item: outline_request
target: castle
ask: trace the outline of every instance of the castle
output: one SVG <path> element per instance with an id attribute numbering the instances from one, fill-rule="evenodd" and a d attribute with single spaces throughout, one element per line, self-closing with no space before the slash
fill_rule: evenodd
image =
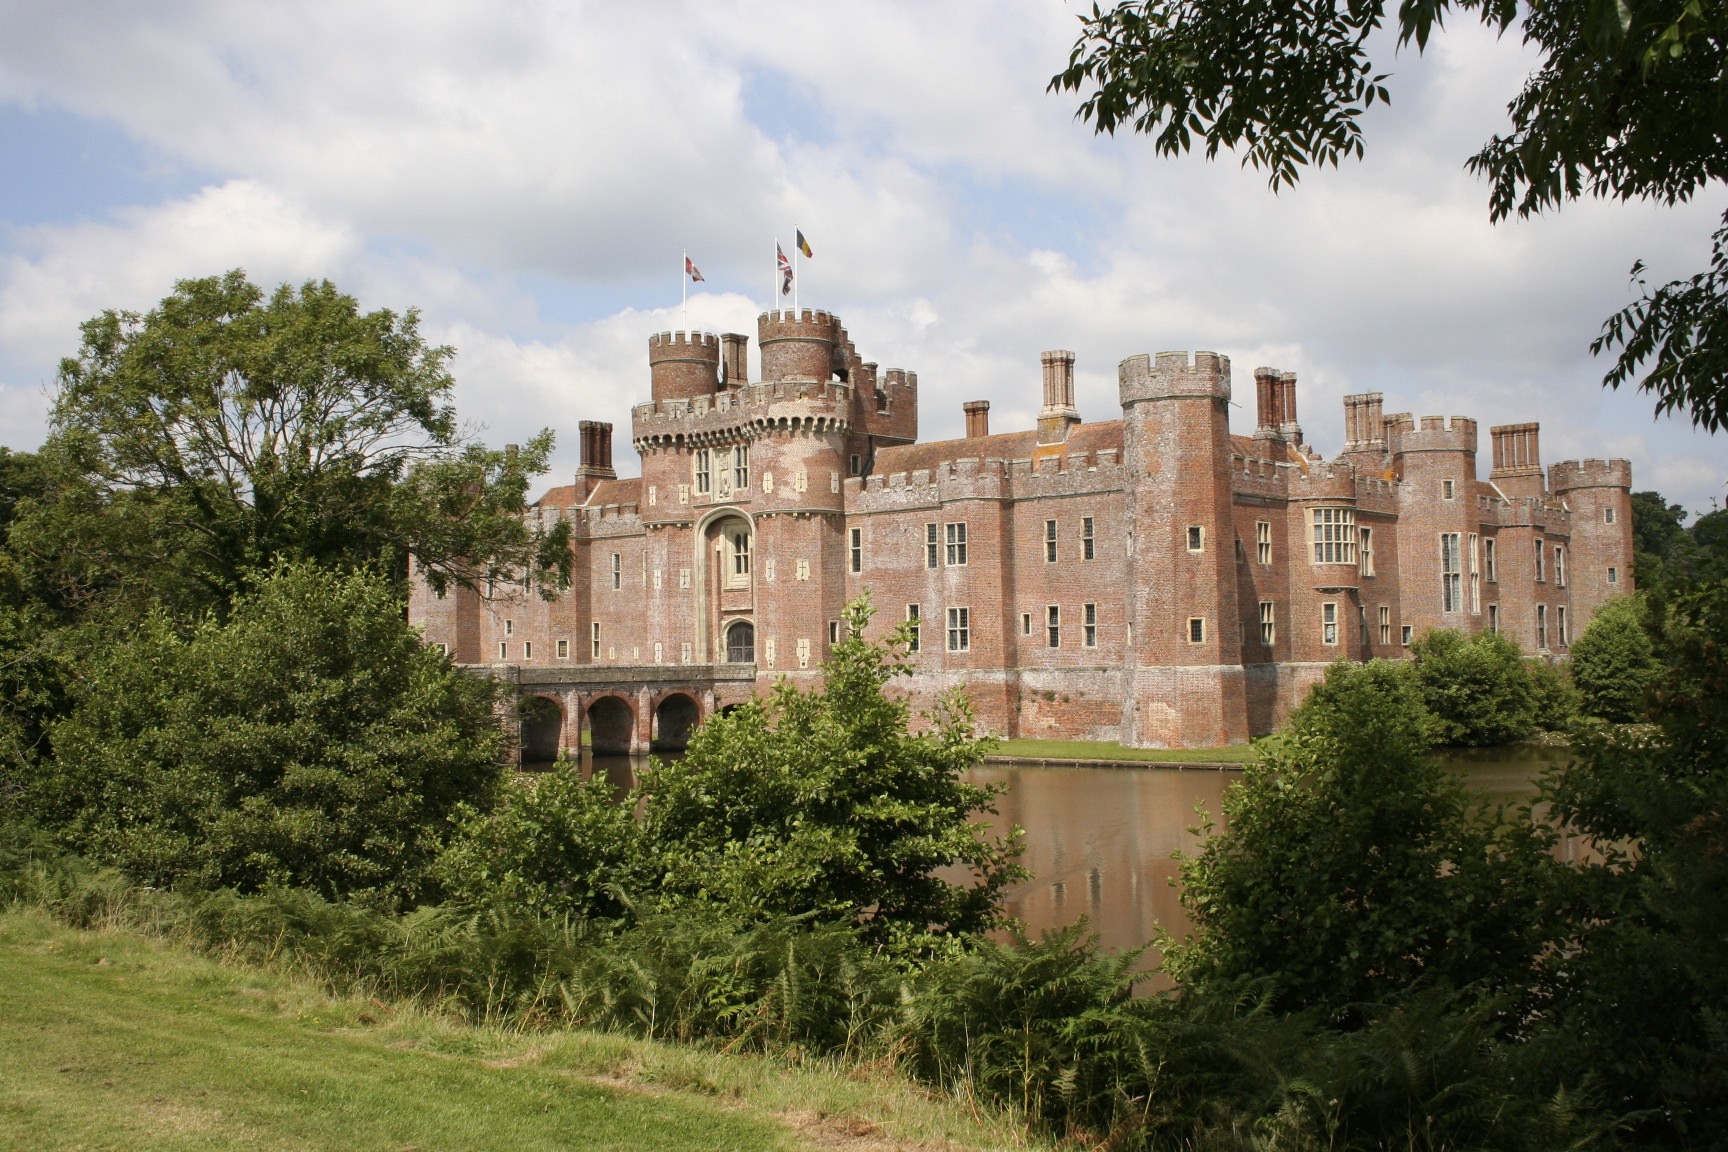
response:
<path id="1" fill-rule="evenodd" d="M 1401 656 L 1424 629 L 1501 630 L 1532 655 L 1560 656 L 1605 600 L 1631 590 L 1630 464 L 1623 460 L 1568 461 L 1542 469 L 1536 423 L 1491 428 L 1492 470 L 1478 479 L 1478 425 L 1468 418 L 1385 414 L 1380 392 L 1345 397 L 1346 444 L 1328 461 L 1303 442 L 1293 373 L 1256 368 L 1257 429 L 1247 438 L 1229 432 L 1230 362 L 1211 352 L 1135 355 L 1119 365 L 1120 419 L 1085 424 L 1075 408 L 1071 351 L 1042 354 L 1043 405 L 1035 429 L 991 434 L 986 400 L 966 403 L 963 439 L 917 443 L 917 374 L 863 360 L 836 316 L 808 310 L 766 312 L 757 321 L 761 380 L 749 381 L 747 336 L 663 332 L 648 340 L 652 400 L 631 412 L 640 479 L 617 479 L 611 461 L 611 424 L 583 421 L 576 484 L 549 490 L 529 510 L 538 525 L 571 524 L 575 580 L 556 600 L 413 587 L 410 618 L 461 664 L 485 664 L 542 702 L 523 732 L 530 757 L 575 747 L 585 724 L 599 752 L 680 746 L 701 717 L 764 691 L 780 677 L 813 678 L 838 635 L 843 604 L 867 591 L 876 609 L 872 633 L 910 623 L 915 675 L 899 682 L 923 705 L 954 684 L 967 689 L 983 726 L 1010 737 L 1102 739 L 1145 748 L 1236 744 L 1272 730 L 1334 661 Z"/>

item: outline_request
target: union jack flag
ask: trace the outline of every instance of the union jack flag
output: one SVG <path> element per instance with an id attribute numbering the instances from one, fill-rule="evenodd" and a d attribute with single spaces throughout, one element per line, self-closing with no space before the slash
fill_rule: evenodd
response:
<path id="1" fill-rule="evenodd" d="M 780 245 L 776 242 L 776 248 L 778 268 L 782 277 L 781 292 L 783 296 L 791 293 L 794 275 L 793 267 Z"/>

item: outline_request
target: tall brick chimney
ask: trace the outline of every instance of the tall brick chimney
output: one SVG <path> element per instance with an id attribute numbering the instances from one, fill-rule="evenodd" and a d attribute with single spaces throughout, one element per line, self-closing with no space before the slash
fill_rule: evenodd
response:
<path id="1" fill-rule="evenodd" d="M 726 333 L 721 336 L 722 350 L 721 369 L 723 382 L 726 387 L 740 387 L 748 383 L 748 335 L 734 333 Z"/>
<path id="2" fill-rule="evenodd" d="M 590 496 L 601 480 L 617 478 L 612 463 L 611 447 L 612 423 L 584 420 L 579 422 L 580 446 L 580 461 L 576 476 L 576 488 L 584 501 Z"/>
<path id="3" fill-rule="evenodd" d="M 1038 443 L 1043 444 L 1061 443 L 1066 440 L 1070 427 L 1081 422 L 1074 401 L 1073 369 L 1075 354 L 1071 351 L 1058 349 L 1042 352 L 1041 357 L 1043 372 L 1043 405 L 1038 420 Z"/>
<path id="4" fill-rule="evenodd" d="M 1513 498 L 1536 498 L 1542 496 L 1545 485 L 1539 446 L 1539 423 L 1494 426 L 1490 427 L 1493 466 L 1488 478 L 1507 496 Z"/>
<path id="5" fill-rule="evenodd" d="M 988 423 L 989 401 L 985 400 L 964 402 L 963 410 L 965 414 L 965 436 L 969 439 L 983 438 L 989 436 Z"/>

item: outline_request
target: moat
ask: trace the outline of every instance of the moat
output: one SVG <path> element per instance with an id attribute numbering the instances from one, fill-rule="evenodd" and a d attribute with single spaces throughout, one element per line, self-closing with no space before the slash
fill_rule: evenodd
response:
<path id="1" fill-rule="evenodd" d="M 1201 765 L 1180 770 L 1019 766 L 991 764 L 975 770 L 967 777 L 976 783 L 1007 784 L 991 824 L 1000 832 L 1015 824 L 1025 830 L 1023 861 L 1034 877 L 1010 890 L 1006 907 L 1035 934 L 1086 916 L 1106 949 L 1136 948 L 1154 939 L 1160 925 L 1179 935 L 1187 925 L 1173 881 L 1176 875 L 1175 852 L 1195 848 L 1201 808 L 1218 822 L 1224 790 L 1241 776 L 1238 769 Z M 1520 803 L 1533 797 L 1535 781 L 1555 752 L 1521 746 L 1512 748 L 1450 752 L 1446 756 L 1471 789 L 1497 802 Z M 598 766 L 620 789 L 629 787 L 646 758 L 615 756 L 592 757 L 583 753 L 584 774 Z"/>

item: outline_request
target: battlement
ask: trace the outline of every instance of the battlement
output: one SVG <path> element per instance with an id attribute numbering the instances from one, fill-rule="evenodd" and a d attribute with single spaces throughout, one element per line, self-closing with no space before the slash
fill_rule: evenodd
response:
<path id="1" fill-rule="evenodd" d="M 1323 500 L 1334 503 L 1354 503 L 1357 496 L 1357 482 L 1355 470 L 1350 465 L 1333 463 L 1316 463 L 1306 470 L 1292 473 L 1288 487 L 1289 497 L 1294 500 Z"/>
<path id="2" fill-rule="evenodd" d="M 1629 489 L 1631 485 L 1631 465 L 1626 459 L 1588 459 L 1579 461 L 1563 461 L 1552 465 L 1549 470 L 1549 481 L 1552 491 L 1557 495 L 1582 488 L 1605 487 Z"/>
<path id="3" fill-rule="evenodd" d="M 1230 393 L 1230 362 L 1228 357 L 1209 351 L 1168 351 L 1157 353 L 1155 357 L 1142 354 L 1124 359 L 1119 366 L 1119 386 L 1121 403 L 1126 406 L 1145 400 L 1203 397 L 1228 400 Z"/>
<path id="4" fill-rule="evenodd" d="M 1423 452 L 1476 452 L 1478 441 L 1478 425 L 1474 419 L 1458 416 L 1423 416 L 1413 422 L 1407 414 L 1387 419 L 1385 426 L 1392 455 Z"/>
<path id="5" fill-rule="evenodd" d="M 832 379 L 841 365 L 837 354 L 851 345 L 838 318 L 826 311 L 806 310 L 798 312 L 777 310 L 760 314 L 758 320 L 758 342 L 762 364 L 762 379 L 765 384 L 792 380 L 825 381 Z"/>
<path id="6" fill-rule="evenodd" d="M 651 379 L 651 394 L 656 402 L 710 395 L 718 388 L 721 357 L 721 339 L 712 333 L 671 331 L 655 334 L 649 338 L 649 359 Z"/>

